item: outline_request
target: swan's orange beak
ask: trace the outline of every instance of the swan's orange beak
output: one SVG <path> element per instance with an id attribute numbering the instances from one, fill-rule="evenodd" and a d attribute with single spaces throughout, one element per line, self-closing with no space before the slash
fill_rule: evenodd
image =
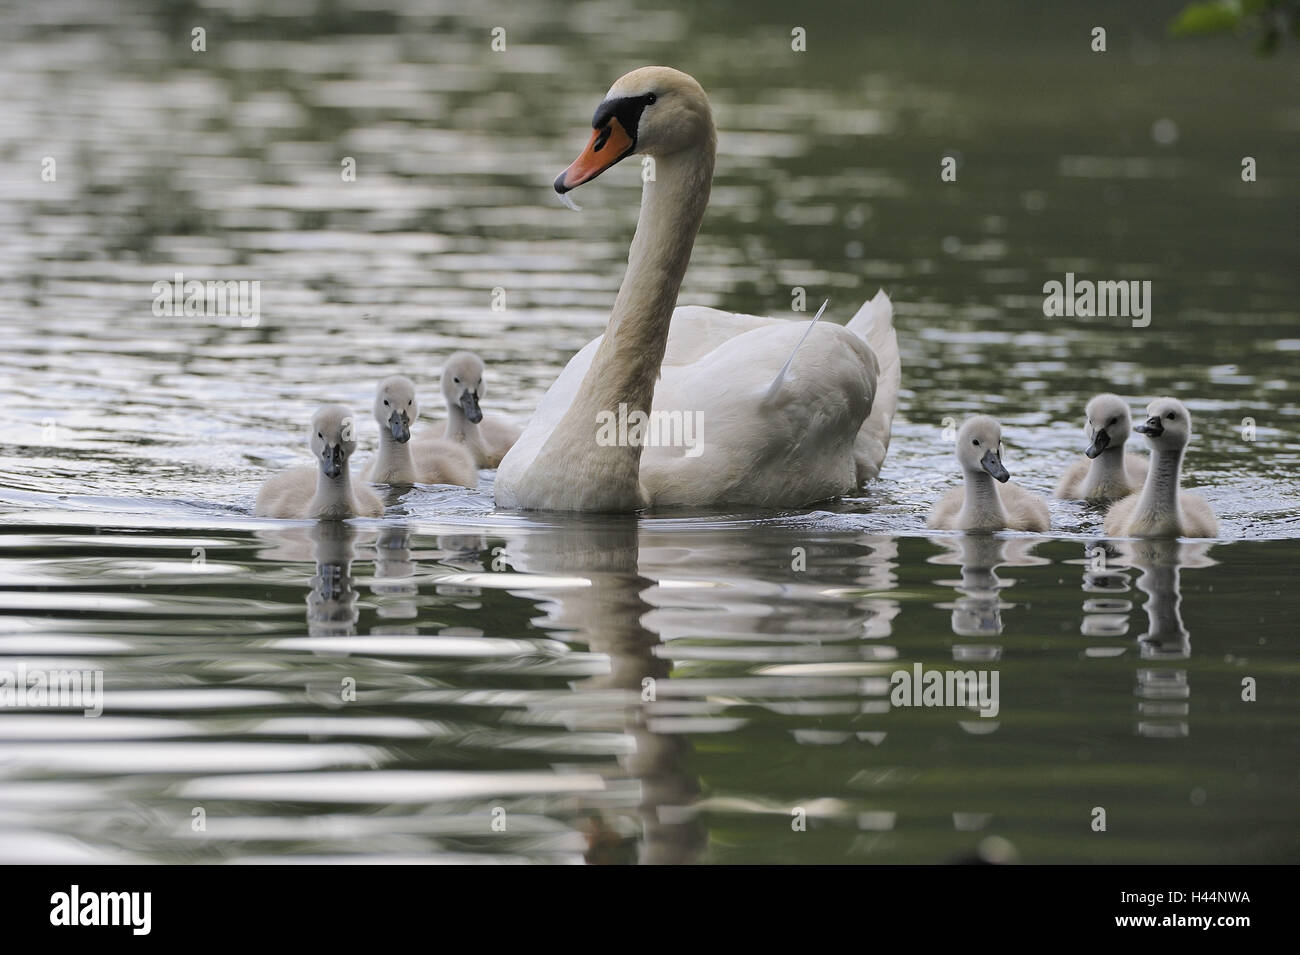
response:
<path id="1" fill-rule="evenodd" d="M 577 159 L 555 180 L 554 187 L 557 193 L 562 194 L 597 177 L 601 173 L 632 152 L 635 147 L 635 142 L 617 118 L 611 117 L 606 125 L 595 129 L 587 146 Z"/>

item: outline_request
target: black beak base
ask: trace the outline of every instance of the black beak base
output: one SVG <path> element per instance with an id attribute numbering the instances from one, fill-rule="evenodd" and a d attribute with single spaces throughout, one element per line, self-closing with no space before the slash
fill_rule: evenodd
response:
<path id="1" fill-rule="evenodd" d="M 406 411 L 393 413 L 390 418 L 390 432 L 393 439 L 399 443 L 405 443 L 410 440 L 411 435 L 409 427 L 409 418 Z"/>
<path id="2" fill-rule="evenodd" d="M 339 477 L 343 472 L 344 466 L 344 455 L 341 445 L 327 445 L 323 451 L 321 468 L 326 477 L 333 479 Z"/>
<path id="3" fill-rule="evenodd" d="M 1110 436 L 1104 428 L 1097 431 L 1092 442 L 1084 453 L 1088 458 L 1093 459 L 1099 456 L 1110 444 Z"/>
<path id="4" fill-rule="evenodd" d="M 479 423 L 483 416 L 479 405 L 477 393 L 472 391 L 467 390 L 462 393 L 460 400 L 460 404 L 463 412 L 467 420 L 471 423 Z"/>
<path id="5" fill-rule="evenodd" d="M 1159 417 L 1151 417 L 1142 425 L 1136 426 L 1135 430 L 1149 437 L 1160 437 L 1164 432 L 1164 428 Z"/>
<path id="6" fill-rule="evenodd" d="M 988 450 L 981 459 L 981 465 L 993 478 L 1001 483 L 1006 483 L 1009 479 L 1010 475 L 1001 462 L 999 453 L 993 450 Z"/>

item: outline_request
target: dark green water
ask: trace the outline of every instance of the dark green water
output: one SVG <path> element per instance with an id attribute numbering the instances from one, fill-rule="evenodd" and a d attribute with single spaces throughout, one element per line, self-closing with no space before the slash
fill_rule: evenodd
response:
<path id="1" fill-rule="evenodd" d="M 1254 60 L 1243 42 L 1165 39 L 1166 9 L 1099 3 L 1087 15 L 1029 5 L 870 4 L 870 9 L 715 3 L 674 9 L 632 3 L 420 5 L 238 15 L 197 4 L 0 4 L 0 72 L 7 90 L 0 149 L 0 669 L 98 669 L 106 685 L 102 717 L 36 707 L 0 709 L 0 860 L 228 861 L 280 858 L 421 861 L 949 862 L 977 852 L 1031 862 L 1297 862 L 1298 439 L 1298 59 Z M 487 408 L 523 420 L 568 357 L 601 329 L 619 280 L 640 194 L 630 164 L 579 191 L 582 214 L 560 208 L 547 186 L 581 146 L 592 109 L 618 74 L 651 61 L 686 68 L 710 91 L 721 135 L 717 181 L 681 301 L 787 315 L 796 285 L 841 321 L 882 285 L 895 300 L 905 390 L 885 471 L 860 499 L 798 513 L 649 515 L 639 519 L 543 519 L 493 510 L 490 471 L 477 491 L 419 488 L 393 501 L 385 520 L 314 528 L 251 519 L 252 498 L 267 473 L 302 458 L 300 424 L 325 400 L 368 407 L 376 380 L 397 370 L 417 379 L 432 420 L 441 359 L 471 347 L 490 362 Z M 1054 501 L 1051 537 L 926 535 L 927 506 L 955 480 L 944 420 L 986 410 L 1003 420 L 1014 478 L 1044 492 L 1082 448 L 1082 405 L 1104 389 L 1132 400 L 1177 394 L 1196 421 L 1185 476 L 1219 511 L 1222 541 L 1098 544 L 1099 514 Z M 1152 323 L 1043 317 L 1042 284 L 1065 275 L 1153 282 Z M 185 277 L 261 281 L 261 321 L 155 317 L 151 285 Z M 999 674 L 998 712 L 890 705 L 890 675 L 917 665 Z M 941 156 L 959 157 L 957 183 L 939 181 Z M 1087 48 L 1096 23 L 1108 26 L 1108 53 Z M 808 52 L 789 50 L 793 25 L 807 27 Z M 192 26 L 207 28 L 207 52 L 189 50 Z M 1241 182 L 1242 157 L 1257 159 L 1258 181 Z M 507 51 L 491 51 L 492 27 L 507 29 Z"/>

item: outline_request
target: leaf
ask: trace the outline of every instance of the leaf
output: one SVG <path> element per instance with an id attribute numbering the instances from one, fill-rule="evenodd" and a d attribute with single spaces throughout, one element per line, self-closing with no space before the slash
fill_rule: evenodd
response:
<path id="1" fill-rule="evenodd" d="M 1199 2 L 1193 3 L 1184 8 L 1170 26 L 1170 33 L 1176 36 L 1207 35 L 1235 30 L 1241 23 L 1243 18 L 1242 6 L 1238 0 L 1208 0 L 1208 2 Z"/>

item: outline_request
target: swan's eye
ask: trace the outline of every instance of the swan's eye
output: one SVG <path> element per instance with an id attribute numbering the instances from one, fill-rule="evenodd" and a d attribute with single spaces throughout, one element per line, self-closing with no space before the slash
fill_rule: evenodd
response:
<path id="1" fill-rule="evenodd" d="M 646 105 L 652 105 L 657 101 L 657 97 L 655 93 L 650 93 L 645 97 L 645 101 Z"/>
<path id="2" fill-rule="evenodd" d="M 979 446 L 980 443 L 978 439 L 973 439 L 971 443 L 975 446 Z"/>
<path id="3" fill-rule="evenodd" d="M 1176 416 L 1174 412 L 1170 411 L 1172 412 L 1167 413 L 1165 417 L 1169 420 L 1174 420 Z"/>

